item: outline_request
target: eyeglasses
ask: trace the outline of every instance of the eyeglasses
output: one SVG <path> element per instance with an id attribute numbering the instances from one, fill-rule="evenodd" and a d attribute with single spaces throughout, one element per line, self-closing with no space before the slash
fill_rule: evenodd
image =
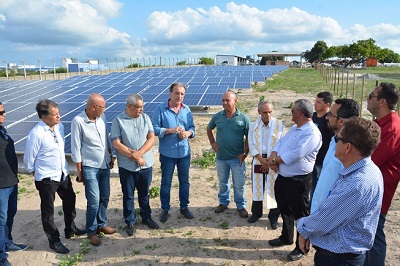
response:
<path id="1" fill-rule="evenodd" d="M 4 110 L 2 111 L 0 111 L 0 115 L 2 116 L 7 112 Z"/>
<path id="2" fill-rule="evenodd" d="M 52 135 L 53 135 L 53 139 L 55 143 L 58 143 L 58 139 L 54 131 L 51 131 Z"/>
<path id="3" fill-rule="evenodd" d="M 333 115 L 330 111 L 328 112 L 327 112 L 326 116 L 328 117 L 341 118 L 338 116 Z"/>
<path id="4" fill-rule="evenodd" d="M 106 107 L 104 106 L 102 106 L 95 104 L 95 106 L 99 107 L 99 108 L 104 110 Z"/>
<path id="5" fill-rule="evenodd" d="M 368 97 L 369 101 L 370 100 L 375 97 L 378 97 L 378 95 L 373 95 L 373 93 L 370 93 Z"/>
<path id="6" fill-rule="evenodd" d="M 131 105 L 138 109 L 143 109 L 144 107 L 144 105 L 139 106 L 132 104 Z"/>
<path id="7" fill-rule="evenodd" d="M 346 139 L 341 137 L 335 136 L 334 137 L 335 143 L 338 143 L 339 140 L 343 142 L 344 143 L 349 143 L 351 142 Z"/>

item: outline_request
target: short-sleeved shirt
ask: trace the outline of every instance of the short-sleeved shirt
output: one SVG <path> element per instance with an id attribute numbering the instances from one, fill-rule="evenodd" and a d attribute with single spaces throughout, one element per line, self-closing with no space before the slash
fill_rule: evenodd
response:
<path id="1" fill-rule="evenodd" d="M 216 140 L 218 147 L 217 159 L 224 160 L 229 160 L 235 158 L 244 152 L 244 137 L 248 135 L 250 120 L 248 116 L 236 109 L 235 115 L 231 118 L 228 118 L 224 110 L 221 111 L 213 115 L 207 127 L 212 130 L 216 128 Z"/>
<path id="2" fill-rule="evenodd" d="M 138 150 L 144 145 L 147 140 L 148 133 L 154 133 L 153 125 L 148 115 L 144 113 L 140 116 L 136 118 L 129 117 L 125 111 L 114 118 L 112 122 L 111 135 L 111 141 L 118 139 L 120 139 L 121 143 L 127 147 L 134 150 Z M 154 165 L 154 155 L 151 149 L 142 156 L 145 161 L 145 165 L 140 167 L 137 163 L 133 161 L 126 156 L 121 154 L 117 151 L 118 166 L 123 168 L 129 171 L 138 171 L 142 169 L 148 168 Z"/>

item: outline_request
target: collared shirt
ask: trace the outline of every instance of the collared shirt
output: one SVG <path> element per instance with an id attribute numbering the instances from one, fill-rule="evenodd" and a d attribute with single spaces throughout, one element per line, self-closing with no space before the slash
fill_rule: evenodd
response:
<path id="1" fill-rule="evenodd" d="M 12 138 L 8 134 L 5 128 L 1 124 L 0 127 L 0 184 L 0 188 L 4 188 L 16 185 L 18 182 L 17 174 L 18 172 L 18 160 L 15 151 L 14 142 Z"/>
<path id="2" fill-rule="evenodd" d="M 232 118 L 228 118 L 224 110 L 221 111 L 213 115 L 207 127 L 212 130 L 216 128 L 216 141 L 218 148 L 217 159 L 224 160 L 228 160 L 233 159 L 240 155 L 244 153 L 244 137 L 249 135 L 248 134 L 250 124 L 250 120 L 247 115 L 246 115 L 236 108 L 236 111 Z"/>
<path id="3" fill-rule="evenodd" d="M 64 128 L 63 124 L 56 124 L 53 132 L 42 120 L 29 132 L 27 139 L 25 152 L 23 160 L 24 160 L 25 169 L 30 173 L 35 172 L 35 181 L 40 181 L 45 178 L 49 178 L 54 181 L 60 181 L 62 174 L 68 175 L 68 165 L 66 161 L 64 149 Z"/>
<path id="4" fill-rule="evenodd" d="M 323 200 L 327 197 L 332 186 L 338 178 L 339 173 L 344 167 L 340 160 L 334 156 L 336 149 L 336 143 L 333 136 L 329 145 L 329 148 L 326 154 L 316 188 L 313 195 L 311 206 L 311 212 L 315 211 Z"/>
<path id="5" fill-rule="evenodd" d="M 287 177 L 291 177 L 297 175 L 303 175 L 311 173 L 313 169 L 317 153 L 322 143 L 321 133 L 312 121 L 309 121 L 299 128 L 295 124 L 279 141 L 272 151 L 276 151 L 278 156 L 280 156 L 284 162 L 279 164 L 279 169 L 278 173 L 282 176 Z"/>
<path id="6" fill-rule="evenodd" d="M 82 166 L 87 166 L 102 169 L 107 169 L 110 161 L 110 155 L 108 151 L 111 147 L 111 143 L 107 133 L 105 115 L 96 119 L 97 120 L 91 122 L 84 111 L 72 119 L 71 128 L 71 158 L 76 163 L 82 163 Z"/>
<path id="7" fill-rule="evenodd" d="M 377 148 L 371 156 L 373 161 L 381 170 L 384 180 L 384 193 L 381 214 L 387 214 L 400 179 L 400 118 L 397 112 L 392 112 L 379 120 L 380 121 L 375 120 L 381 128 L 381 141 Z"/>
<path id="8" fill-rule="evenodd" d="M 306 217 L 300 218 L 297 223 L 297 230 L 304 238 L 309 239 L 312 244 L 335 253 L 347 253 L 362 254 L 372 247 L 378 223 L 383 193 L 383 181 L 381 173 L 378 167 L 372 162 L 370 157 L 366 157 L 341 171 L 338 179 L 332 187 L 329 195 L 320 205 L 317 210 Z"/>
<path id="9" fill-rule="evenodd" d="M 153 113 L 152 121 L 154 129 L 155 134 L 159 139 L 159 153 L 167 157 L 174 158 L 182 158 L 190 155 L 190 147 L 188 138 L 184 139 L 180 139 L 178 134 L 165 134 L 166 128 L 175 128 L 179 126 L 185 129 L 185 131 L 191 131 L 192 133 L 191 138 L 195 137 L 195 127 L 193 117 L 190 109 L 187 105 L 183 104 L 180 108 L 178 113 L 175 113 L 169 106 L 169 101 L 168 101 L 157 106 Z"/>
<path id="10" fill-rule="evenodd" d="M 134 150 L 138 150 L 144 145 L 147 140 L 148 133 L 155 133 L 150 119 L 148 115 L 144 113 L 137 118 L 133 118 L 126 114 L 125 110 L 112 120 L 111 136 L 110 137 L 112 142 L 116 139 L 120 140 L 122 144 L 129 148 Z M 140 171 L 138 170 L 151 167 L 154 163 L 154 155 L 152 149 L 151 149 L 142 156 L 145 161 L 145 165 L 140 167 L 137 163 L 133 161 L 126 156 L 121 154 L 117 150 L 117 156 L 118 166 L 130 171 Z"/>

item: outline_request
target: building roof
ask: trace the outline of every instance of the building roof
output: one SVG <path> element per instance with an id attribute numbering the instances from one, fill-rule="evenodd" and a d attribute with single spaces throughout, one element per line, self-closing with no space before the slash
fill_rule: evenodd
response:
<path id="1" fill-rule="evenodd" d="M 276 56 L 303 56 L 304 54 L 304 52 L 268 52 L 264 53 L 258 53 L 257 56 L 259 57 Z"/>

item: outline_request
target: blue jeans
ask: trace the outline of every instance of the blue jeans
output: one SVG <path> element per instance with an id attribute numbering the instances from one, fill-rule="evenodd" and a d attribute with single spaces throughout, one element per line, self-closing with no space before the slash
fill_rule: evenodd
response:
<path id="1" fill-rule="evenodd" d="M 182 158 L 171 158 L 160 154 L 160 159 L 162 175 L 160 192 L 161 208 L 168 211 L 170 208 L 170 192 L 172 183 L 172 179 L 174 171 L 176 164 L 178 174 L 179 186 L 179 192 L 180 208 L 183 209 L 187 208 L 189 203 L 189 190 L 190 186 L 189 179 L 190 155 Z"/>
<path id="2" fill-rule="evenodd" d="M 16 185 L 4 188 L 0 188 L 0 260 L 8 257 L 5 251 L 6 246 L 12 243 L 12 237 L 11 235 L 14 218 L 17 210 L 17 205 L 18 185 Z"/>
<path id="3" fill-rule="evenodd" d="M 84 165 L 82 171 L 83 175 L 85 184 L 85 195 L 87 200 L 86 221 L 86 227 L 88 235 L 95 233 L 98 228 L 102 228 L 106 226 L 107 216 L 107 210 L 110 194 L 110 168 L 102 169 L 85 166 Z"/>
<path id="4" fill-rule="evenodd" d="M 228 206 L 230 202 L 230 183 L 229 179 L 230 171 L 232 174 L 232 179 L 234 191 L 234 200 L 236 204 L 237 210 L 246 208 L 245 185 L 245 177 L 246 169 L 244 161 L 240 166 L 240 162 L 238 158 L 228 160 L 224 160 L 216 159 L 217 174 L 219 179 L 219 194 L 218 192 L 219 203 L 223 205 Z"/>
<path id="5" fill-rule="evenodd" d="M 149 187 L 151 183 L 152 179 L 152 167 L 140 170 L 136 172 L 130 171 L 124 168 L 120 167 L 119 168 L 120 181 L 121 185 L 123 194 L 123 214 L 125 221 L 125 223 L 129 226 L 136 223 L 135 209 L 134 204 L 134 194 L 135 188 L 137 189 L 139 206 L 140 208 L 140 214 L 142 221 L 146 221 L 151 218 L 151 209 L 149 203 Z"/>
<path id="6" fill-rule="evenodd" d="M 366 255 L 364 263 L 365 266 L 384 266 L 385 264 L 386 250 L 387 246 L 386 241 L 384 230 L 384 227 L 386 219 L 386 215 L 382 214 L 380 214 L 376 233 L 373 246 L 370 250 L 366 252 Z"/>

